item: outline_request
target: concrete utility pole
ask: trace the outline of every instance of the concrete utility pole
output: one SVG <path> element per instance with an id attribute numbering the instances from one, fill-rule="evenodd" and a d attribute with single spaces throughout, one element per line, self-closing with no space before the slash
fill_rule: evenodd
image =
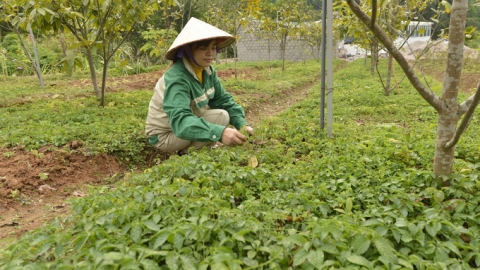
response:
<path id="1" fill-rule="evenodd" d="M 35 63 L 34 67 L 39 78 L 41 84 L 41 88 L 43 88 L 45 87 L 43 79 L 42 72 L 40 65 L 38 53 L 36 43 L 32 29 L 30 25 L 30 23 L 27 27 L 27 29 L 29 32 L 32 40 L 33 48 L 35 59 Z"/>
<path id="2" fill-rule="evenodd" d="M 327 77 L 327 133 L 329 137 L 332 137 L 333 121 L 333 54 L 334 50 L 333 45 L 333 0 L 327 0 L 327 52 L 328 50 L 327 57 L 327 72 L 328 70 Z"/>
<path id="3" fill-rule="evenodd" d="M 320 105 L 321 109 L 320 114 L 320 123 L 321 129 L 324 129 L 325 113 L 325 83 L 327 87 L 327 133 L 329 137 L 332 137 L 333 118 L 333 67 L 332 63 L 333 59 L 332 52 L 333 54 L 333 19 L 332 0 L 324 0 L 322 4 L 322 24 L 321 65 L 321 98 Z M 326 75 L 326 71 L 328 71 L 327 77 Z"/>

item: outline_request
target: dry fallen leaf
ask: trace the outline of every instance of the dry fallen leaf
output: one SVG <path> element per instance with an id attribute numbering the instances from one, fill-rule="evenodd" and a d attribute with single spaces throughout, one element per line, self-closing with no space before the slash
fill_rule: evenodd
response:
<path id="1" fill-rule="evenodd" d="M 47 190 L 49 190 L 56 191 L 57 189 L 50 186 L 51 185 L 45 184 L 40 186 L 39 186 L 38 190 L 41 192 L 43 192 Z"/>
<path id="2" fill-rule="evenodd" d="M 84 197 L 88 194 L 83 193 L 85 192 L 79 191 L 74 191 L 73 194 L 75 196 L 80 197 Z"/>
<path id="3" fill-rule="evenodd" d="M 257 156 L 251 156 L 249 159 L 248 166 L 255 168 L 258 166 L 258 161 L 256 157 Z"/>

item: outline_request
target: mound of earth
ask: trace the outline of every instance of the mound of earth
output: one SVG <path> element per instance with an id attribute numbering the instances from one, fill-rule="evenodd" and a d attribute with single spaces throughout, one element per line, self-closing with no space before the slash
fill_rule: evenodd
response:
<path id="1" fill-rule="evenodd" d="M 422 57 L 426 57 L 431 59 L 444 58 L 448 49 L 448 40 L 424 41 L 426 40 L 414 40 L 406 42 L 400 51 L 404 56 L 407 60 L 412 61 Z M 479 52 L 472 49 L 464 45 L 464 57 L 474 58 L 479 56 Z"/>
<path id="2" fill-rule="evenodd" d="M 0 238 L 20 233 L 42 225 L 46 221 L 50 219 L 50 214 L 58 215 L 65 211 L 65 199 L 71 196 L 85 196 L 89 186 L 110 181 L 116 176 L 126 171 L 124 167 L 112 156 L 104 155 L 88 156 L 68 150 L 60 150 L 48 151 L 48 146 L 35 151 L 27 151 L 21 147 L 17 147 L 0 150 Z"/>

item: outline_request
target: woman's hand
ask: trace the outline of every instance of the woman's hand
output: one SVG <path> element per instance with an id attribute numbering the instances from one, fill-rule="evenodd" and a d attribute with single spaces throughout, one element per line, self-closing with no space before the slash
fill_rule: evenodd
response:
<path id="1" fill-rule="evenodd" d="M 226 145 L 231 146 L 240 145 L 247 141 L 247 138 L 241 133 L 235 129 L 231 128 L 225 128 L 223 132 L 222 133 L 222 143 Z M 252 132 L 251 134 L 253 134 L 253 130 L 254 129 L 250 128 Z M 247 129 L 248 131 L 248 126 Z"/>
<path id="2" fill-rule="evenodd" d="M 245 127 L 247 132 L 252 136 L 254 135 L 253 128 L 249 126 L 247 126 Z"/>

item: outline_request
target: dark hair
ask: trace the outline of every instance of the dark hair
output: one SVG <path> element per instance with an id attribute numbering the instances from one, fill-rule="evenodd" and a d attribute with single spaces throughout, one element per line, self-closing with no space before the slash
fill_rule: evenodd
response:
<path id="1" fill-rule="evenodd" d="M 207 40 L 202 40 L 195 42 L 191 43 L 188 45 L 192 51 L 199 47 L 206 46 L 207 46 L 214 40 L 216 39 L 205 39 Z"/>
<path id="2" fill-rule="evenodd" d="M 196 42 L 190 43 L 184 46 L 188 46 L 188 48 L 191 52 L 192 51 L 198 48 L 204 46 L 208 46 L 213 40 L 217 40 L 215 39 L 207 39 L 205 40 L 201 40 Z M 182 59 L 175 55 L 172 64 L 176 62 L 177 60 Z M 218 49 L 217 52 L 219 51 Z"/>

